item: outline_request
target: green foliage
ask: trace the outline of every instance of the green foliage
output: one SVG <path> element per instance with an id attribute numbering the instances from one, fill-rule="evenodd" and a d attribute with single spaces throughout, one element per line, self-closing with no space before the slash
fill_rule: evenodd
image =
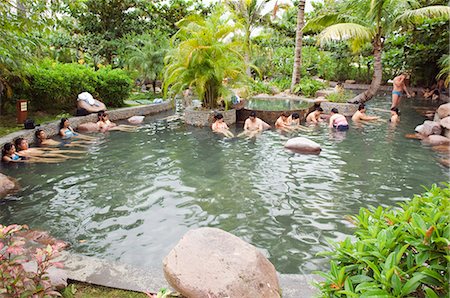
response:
<path id="1" fill-rule="evenodd" d="M 175 46 L 168 54 L 165 58 L 166 66 L 164 73 L 164 91 L 167 95 L 170 85 L 170 91 L 171 95 L 179 94 L 188 87 L 192 87 L 207 108 L 216 108 L 218 96 L 225 95 L 226 90 L 222 83 L 225 77 L 235 82 L 237 82 L 245 80 L 245 66 L 244 59 L 239 53 L 240 43 L 233 41 L 228 43 L 226 38 L 230 38 L 235 28 L 230 23 L 228 18 L 224 18 L 224 12 L 219 6 L 209 17 L 205 18 L 196 15 L 192 15 L 179 22 L 180 29 L 173 38 L 172 42 Z"/>
<path id="2" fill-rule="evenodd" d="M 324 297 L 447 297 L 449 290 L 449 268 L 450 258 L 448 249 L 450 244 L 450 188 L 447 183 L 444 188 L 440 188 L 435 185 L 421 196 L 417 195 L 410 201 L 400 204 L 399 208 L 362 208 L 357 216 L 350 217 L 357 228 L 353 242 L 350 236 L 341 242 L 333 244 L 334 251 L 322 254 L 330 256 L 331 271 L 318 273 L 326 279 L 319 285 Z"/>
<path id="3" fill-rule="evenodd" d="M 270 85 L 262 81 L 252 81 L 250 84 L 250 95 L 263 94 L 269 94 L 269 95 L 273 94 L 273 91 Z"/>
<path id="4" fill-rule="evenodd" d="M 98 95 L 98 99 L 99 99 L 105 103 L 107 107 L 120 107 L 124 105 L 123 101 L 127 99 L 132 89 L 133 83 L 132 79 L 121 69 L 113 69 L 109 66 L 110 67 L 101 68 L 96 72 L 97 76 L 97 85 L 95 86 L 95 90 Z"/>
<path id="5" fill-rule="evenodd" d="M 335 92 L 327 95 L 326 98 L 328 101 L 338 103 L 345 103 L 347 102 L 355 96 L 355 95 L 352 91 L 348 90 L 344 90 L 343 92 Z"/>
<path id="6" fill-rule="evenodd" d="M 307 77 L 302 77 L 299 84 L 295 85 L 293 92 L 297 94 L 301 94 L 307 97 L 314 97 L 316 92 L 317 91 L 324 88 L 325 84 L 314 79 Z"/>
<path id="7" fill-rule="evenodd" d="M 279 77 L 281 78 L 276 78 L 271 81 L 271 85 L 275 86 L 278 90 L 282 91 L 286 90 L 290 88 L 291 80 L 291 78 L 289 77 Z"/>
<path id="8" fill-rule="evenodd" d="M 117 69 L 112 70 L 110 67 L 103 68 L 97 71 L 89 67 L 75 63 L 65 64 L 59 63 L 49 60 L 44 60 L 41 64 L 30 66 L 27 73 L 29 85 L 20 84 L 14 86 L 16 97 L 30 100 L 31 107 L 35 110 L 59 110 L 70 111 L 75 107 L 78 94 L 85 91 L 89 92 L 102 101 L 109 107 L 123 106 L 123 100 L 127 98 L 132 89 L 132 81 L 129 77 L 123 70 Z"/>

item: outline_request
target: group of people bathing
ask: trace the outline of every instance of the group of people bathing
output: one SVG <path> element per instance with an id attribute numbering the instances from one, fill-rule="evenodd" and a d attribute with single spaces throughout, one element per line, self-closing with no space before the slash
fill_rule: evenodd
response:
<path id="1" fill-rule="evenodd" d="M 2 162 L 21 162 L 56 163 L 64 161 L 70 158 L 75 159 L 82 158 L 76 154 L 82 154 L 86 152 L 85 150 L 62 150 L 61 147 L 73 147 L 86 148 L 93 143 L 97 141 L 97 138 L 75 132 L 67 118 L 62 118 L 59 125 L 59 132 L 62 142 L 54 140 L 48 137 L 45 131 L 39 129 L 35 131 L 37 147 L 30 148 L 27 140 L 23 138 L 18 138 L 13 142 L 5 143 L 2 149 Z M 114 130 L 127 131 L 129 132 L 137 130 L 135 126 L 123 125 L 118 125 L 108 119 L 109 117 L 105 110 L 97 113 L 98 119 L 97 123 L 92 123 L 94 128 L 90 127 L 89 132 L 99 131 L 104 132 Z"/>
<path id="2" fill-rule="evenodd" d="M 344 131 L 349 129 L 349 125 L 346 117 L 339 113 L 338 109 L 332 108 L 329 116 L 324 115 L 323 109 L 319 106 L 309 113 L 306 118 L 306 124 L 316 124 L 324 121 L 323 118 L 328 118 L 328 126 L 339 131 Z M 286 132 L 290 132 L 308 129 L 300 124 L 300 115 L 295 112 L 290 115 L 286 112 L 283 112 L 275 123 L 275 128 Z M 253 137 L 264 130 L 271 128 L 271 126 L 256 116 L 256 112 L 252 111 L 244 124 L 244 130 L 239 136 Z M 214 132 L 223 134 L 225 136 L 230 138 L 234 136 L 225 122 L 221 113 L 216 113 L 214 117 L 214 121 L 211 127 Z M 371 116 L 366 114 L 366 108 L 364 104 L 360 104 L 357 110 L 352 117 L 352 121 L 356 122 L 375 121 L 385 121 L 376 116 Z M 400 113 L 398 107 L 393 107 L 390 111 L 391 115 L 390 122 L 397 123 L 400 121 Z"/>

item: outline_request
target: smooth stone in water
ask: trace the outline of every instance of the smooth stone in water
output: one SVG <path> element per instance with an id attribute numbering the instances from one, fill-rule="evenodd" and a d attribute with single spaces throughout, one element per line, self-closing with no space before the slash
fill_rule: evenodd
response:
<path id="1" fill-rule="evenodd" d="M 200 298 L 217 297 L 280 297 L 280 290 L 275 268 L 259 250 L 234 235 L 216 228 L 200 228 L 187 232 L 184 236 L 165 258 L 163 262 L 163 267 L 165 276 L 170 285 L 184 296 Z"/>
<path id="2" fill-rule="evenodd" d="M 437 113 L 440 119 L 442 119 L 446 117 L 450 116 L 450 103 L 447 103 L 442 105 L 437 109 Z"/>
<path id="3" fill-rule="evenodd" d="M 439 122 L 441 126 L 447 129 L 450 129 L 450 116 L 448 117 L 446 117 L 440 120 L 440 122 Z"/>
<path id="4" fill-rule="evenodd" d="M 128 117 L 127 121 L 132 124 L 138 124 L 142 123 L 145 117 L 146 116 L 133 116 L 129 118 Z"/>
<path id="5" fill-rule="evenodd" d="M 443 136 L 437 135 L 431 135 L 424 139 L 423 138 L 423 142 L 432 146 L 450 144 L 450 139 Z"/>
<path id="6" fill-rule="evenodd" d="M 439 123 L 427 120 L 421 125 L 418 125 L 415 129 L 415 131 L 425 136 L 434 135 L 439 135 L 442 133 L 442 129 L 440 124 Z"/>
<path id="7" fill-rule="evenodd" d="M 303 137 L 296 137 L 288 140 L 284 146 L 286 148 L 298 153 L 305 153 L 318 154 L 321 152 L 321 148 L 319 144 L 313 141 Z"/>
<path id="8" fill-rule="evenodd" d="M 11 194 L 15 192 L 19 189 L 19 187 L 17 183 L 14 179 L 7 176 L 1 173 L 0 174 L 0 198 L 2 198 L 9 194 Z"/>

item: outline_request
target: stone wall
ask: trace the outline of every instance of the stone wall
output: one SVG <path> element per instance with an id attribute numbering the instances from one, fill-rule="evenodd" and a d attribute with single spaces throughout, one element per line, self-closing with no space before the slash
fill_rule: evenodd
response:
<path id="1" fill-rule="evenodd" d="M 185 109 L 185 122 L 190 125 L 202 127 L 209 126 L 214 122 L 213 118 L 216 111 L 210 110 L 198 110 L 190 107 Z M 232 109 L 227 111 L 219 111 L 224 117 L 224 122 L 228 125 L 234 124 L 236 121 L 236 110 Z"/>
<path id="2" fill-rule="evenodd" d="M 113 110 L 108 110 L 109 118 L 113 121 L 124 119 L 137 115 L 139 116 L 156 114 L 161 112 L 170 110 L 174 108 L 172 102 L 168 101 L 158 104 L 145 105 L 145 106 L 130 107 Z M 35 140 L 34 132 L 35 134 L 35 129 L 31 130 L 22 130 L 12 133 L 0 138 L 0 146 L 8 142 L 10 142 L 19 137 L 25 138 L 31 145 Z M 78 117 L 73 117 L 69 118 L 72 127 L 76 128 L 78 125 L 89 122 L 97 122 L 97 114 L 90 114 L 90 115 Z M 59 134 L 59 125 L 60 121 L 56 121 L 54 122 L 42 125 L 36 128 L 44 130 L 49 137 Z"/>

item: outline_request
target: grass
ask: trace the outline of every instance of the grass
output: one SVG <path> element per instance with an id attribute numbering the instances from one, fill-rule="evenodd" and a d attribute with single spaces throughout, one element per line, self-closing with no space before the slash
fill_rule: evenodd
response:
<path id="1" fill-rule="evenodd" d="M 15 115 L 2 115 L 0 118 L 0 137 L 16 131 L 20 130 L 24 128 L 23 124 L 17 124 Z M 36 124 L 42 124 L 58 120 L 64 117 L 71 117 L 70 113 L 58 113 L 60 114 L 53 113 L 53 114 L 41 112 L 30 112 L 27 117 L 34 120 Z"/>
<path id="2" fill-rule="evenodd" d="M 116 289 L 100 286 L 85 283 L 73 282 L 68 285 L 61 293 L 64 298 L 95 298 L 99 297 L 110 298 L 148 298 L 147 294 L 130 291 Z"/>

